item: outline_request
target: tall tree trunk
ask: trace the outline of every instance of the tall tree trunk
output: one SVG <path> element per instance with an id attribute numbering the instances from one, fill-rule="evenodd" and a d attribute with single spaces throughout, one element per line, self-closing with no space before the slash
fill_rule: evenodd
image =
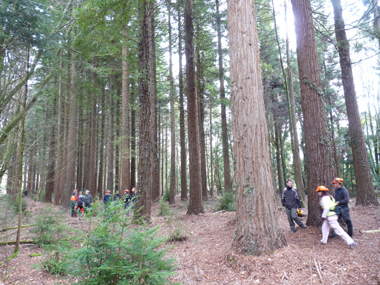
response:
<path id="1" fill-rule="evenodd" d="M 214 185 L 213 168 L 214 170 L 213 161 L 213 136 L 212 127 L 213 129 L 212 120 L 212 111 L 211 96 L 210 99 L 209 105 L 210 111 L 209 110 L 210 119 L 210 177 L 210 184 L 211 182 L 210 189 L 210 195 L 212 199 L 214 196 Z"/>
<path id="2" fill-rule="evenodd" d="M 104 150 L 105 128 L 105 121 L 106 117 L 105 112 L 105 107 L 106 93 L 104 84 L 102 84 L 102 91 L 101 108 L 102 112 L 101 123 L 101 131 L 99 147 L 99 167 L 98 186 L 97 193 L 99 193 L 99 197 L 102 198 L 103 196 L 103 188 L 104 166 L 105 162 L 104 153 L 103 148 Z"/>
<path id="3" fill-rule="evenodd" d="M 88 128 L 88 124 L 85 125 L 84 122 L 83 113 L 83 109 L 82 105 L 79 105 L 78 116 L 78 133 L 77 137 L 78 137 L 77 149 L 76 158 L 77 162 L 76 181 L 77 189 L 82 190 L 84 190 L 83 186 L 84 187 L 89 187 L 83 182 L 87 182 L 87 177 L 84 181 L 83 178 L 83 162 L 84 160 L 84 165 L 89 165 L 87 164 L 88 160 L 88 154 L 86 144 L 84 144 L 84 140 L 88 141 L 88 137 L 87 136 L 86 131 L 89 132 Z M 88 118 L 86 121 L 89 122 Z M 86 129 L 84 133 L 82 132 Z M 83 149 L 86 148 L 85 150 Z M 87 172 L 86 175 L 87 176 Z"/>
<path id="4" fill-rule="evenodd" d="M 320 85 L 320 71 L 316 46 L 312 14 L 310 0 L 292 0 L 293 10 L 295 18 L 295 26 L 297 38 L 297 55 L 301 93 L 301 101 L 304 120 L 303 123 L 305 137 L 306 159 L 307 186 L 308 192 L 308 215 L 307 224 L 316 226 L 320 225 L 320 212 L 317 192 L 314 190 L 320 185 L 330 186 L 329 181 L 333 178 L 334 174 L 331 158 L 331 144 L 330 137 L 327 130 L 326 113 Z"/>
<path id="5" fill-rule="evenodd" d="M 153 104 L 152 109 L 153 131 L 153 164 L 152 198 L 152 202 L 158 202 L 160 195 L 160 162 L 159 158 L 158 137 L 158 132 L 157 111 L 158 107 L 157 92 L 157 82 L 156 77 L 157 79 L 156 64 L 156 55 L 155 32 L 155 13 L 152 13 L 151 18 L 150 17 L 152 27 L 151 38 L 152 60 L 152 83 Z M 153 10 L 156 10 L 155 4 L 153 4 Z"/>
<path id="6" fill-rule="evenodd" d="M 235 164 L 236 197 L 237 227 L 233 244 L 234 249 L 239 252 L 257 255 L 266 254 L 286 245 L 286 240 L 277 223 L 274 191 L 267 191 L 273 188 L 267 124 L 265 116 L 265 111 L 259 54 L 259 49 L 256 22 L 251 19 L 256 19 L 254 2 L 229 0 L 228 6 L 230 58 L 232 123 L 233 137 L 233 145 Z"/>
<path id="7" fill-rule="evenodd" d="M 221 111 L 222 135 L 223 156 L 224 170 L 224 186 L 226 192 L 232 192 L 232 186 L 230 166 L 229 157 L 228 134 L 227 125 L 226 111 L 225 98 L 224 75 L 223 59 L 221 37 L 222 39 L 221 30 L 221 15 L 219 12 L 219 0 L 216 0 L 216 19 L 217 25 L 218 47 L 219 74 L 220 89 Z"/>
<path id="8" fill-rule="evenodd" d="M 64 190 L 61 197 L 60 205 L 68 207 L 69 205 L 69 199 L 75 186 L 76 160 L 77 138 L 77 78 L 77 66 L 76 57 L 75 53 L 72 53 L 71 70 L 71 82 L 69 95 L 70 95 L 69 103 L 70 105 L 68 126 L 67 145 L 67 159 L 66 163 L 67 167 L 65 172 L 66 174 L 65 185 Z"/>
<path id="9" fill-rule="evenodd" d="M 181 171 L 180 169 L 181 177 L 181 200 L 183 201 L 188 199 L 187 194 L 187 163 L 186 165 L 187 157 L 186 146 L 185 127 L 185 123 L 184 100 L 183 80 L 182 61 L 182 32 L 181 21 L 182 23 L 181 14 L 181 0 L 177 0 L 178 18 L 178 44 L 179 66 L 179 107 L 180 117 L 179 121 L 180 127 L 180 144 L 181 150 L 180 154 L 181 158 Z"/>
<path id="10" fill-rule="evenodd" d="M 123 37 L 122 56 L 122 99 L 121 138 L 121 146 L 122 144 L 121 153 L 121 187 L 124 189 L 128 188 L 130 184 L 130 137 L 127 122 L 129 107 L 128 109 L 129 93 L 129 85 L 128 78 L 129 74 L 128 61 L 128 50 L 127 41 L 128 43 L 127 27 L 124 23 L 122 33 Z"/>
<path id="11" fill-rule="evenodd" d="M 198 111 L 195 71 L 194 46 L 193 8 L 192 0 L 184 0 L 185 6 L 185 43 L 186 65 L 187 102 L 188 116 L 188 134 L 189 146 L 190 190 L 190 199 L 187 214 L 196 214 L 203 213 L 204 211 L 202 203 L 201 172 L 200 157 L 199 136 Z"/>
<path id="12" fill-rule="evenodd" d="M 131 189 L 136 186 L 136 128 L 135 123 L 136 119 L 135 102 L 135 98 L 134 85 L 132 80 L 132 93 L 131 95 L 132 99 L 131 118 L 131 172 L 130 189 Z"/>
<path id="13" fill-rule="evenodd" d="M 63 166 L 64 158 L 63 160 L 64 152 L 63 144 L 64 136 L 64 121 L 65 103 L 64 105 L 65 97 L 63 91 L 63 79 L 61 74 L 59 75 L 58 92 L 58 100 L 57 123 L 58 128 L 57 131 L 57 170 L 55 174 L 55 178 L 54 201 L 54 205 L 59 205 L 62 190 L 63 172 Z M 60 66 L 60 70 L 63 70 L 63 50 L 61 51 Z"/>
<path id="14" fill-rule="evenodd" d="M 115 185 L 115 193 L 119 193 L 122 197 L 123 191 L 124 190 L 119 187 L 120 174 L 119 173 L 120 169 L 119 164 L 120 166 L 120 153 L 119 144 L 116 144 L 115 147 L 115 158 L 114 156 L 115 162 L 115 173 L 114 177 Z M 115 132 L 116 138 L 119 138 L 120 136 L 120 99 L 119 95 L 121 92 L 119 88 L 118 88 L 115 101 L 116 102 L 115 119 L 116 128 Z"/>
<path id="15" fill-rule="evenodd" d="M 96 156 L 97 153 L 96 148 L 96 136 L 97 130 L 96 126 L 97 116 L 97 108 L 96 110 L 97 103 L 96 96 L 91 96 L 90 103 L 90 113 L 91 111 L 90 120 L 90 137 L 89 135 L 90 143 L 89 155 L 88 178 L 88 185 L 86 186 L 91 192 L 94 197 L 97 191 L 96 184 L 96 161 L 97 163 Z M 95 90 L 97 90 L 98 86 L 97 81 L 97 73 L 94 71 L 92 75 L 92 78 Z M 93 63 L 93 67 L 96 68 L 96 61 L 94 58 Z M 98 94 L 98 92 L 95 93 Z"/>
<path id="16" fill-rule="evenodd" d="M 151 18 L 153 11 L 154 3 L 144 0 L 139 3 L 140 32 L 139 57 L 139 74 L 140 72 L 139 83 L 140 113 L 139 136 L 139 154 L 138 177 L 138 198 L 136 204 L 136 218 L 142 218 L 146 221 L 150 221 L 151 209 L 153 162 L 153 155 L 152 151 L 153 145 L 153 126 L 152 109 L 154 100 L 153 95 L 152 82 L 154 74 L 153 70 L 154 68 L 152 50 L 153 43 L 151 34 L 153 30 Z"/>
<path id="17" fill-rule="evenodd" d="M 207 179 L 206 158 L 205 149 L 205 144 L 204 121 L 204 85 L 203 80 L 204 82 L 203 68 L 201 60 L 201 52 L 198 46 L 196 50 L 197 58 L 197 77 L 198 87 L 197 91 L 198 99 L 198 113 L 199 135 L 200 154 L 201 164 L 201 174 L 202 196 L 202 200 L 207 201 L 208 200 Z M 197 33 L 200 34 L 199 26 L 197 23 Z"/>
<path id="18" fill-rule="evenodd" d="M 300 156 L 299 151 L 299 143 L 297 127 L 295 95 L 294 92 L 293 77 L 291 65 L 291 61 L 289 43 L 288 29 L 287 12 L 287 5 L 288 4 L 284 3 L 285 10 L 286 32 L 286 48 L 287 64 L 288 86 L 287 84 L 288 89 L 290 110 L 290 122 L 291 126 L 290 127 L 293 140 L 293 166 L 295 173 L 294 177 L 295 177 L 296 186 L 301 196 L 303 203 L 305 203 L 305 193 L 303 181 L 302 176 L 302 169 Z"/>
<path id="19" fill-rule="evenodd" d="M 341 0 L 331 0 L 334 11 L 335 31 L 342 75 L 342 80 L 345 97 L 346 107 L 349 124 L 349 130 L 354 164 L 357 192 L 357 196 L 356 205 L 367 205 L 371 204 L 375 205 L 379 205 L 374 190 L 364 139 L 360 118 L 354 84 L 350 58 L 349 45 L 346 35 L 344 22 L 342 14 Z"/>
<path id="20" fill-rule="evenodd" d="M 114 115 L 113 113 L 114 111 L 113 103 L 114 101 L 114 97 L 115 79 L 113 74 L 111 74 L 110 77 L 109 101 L 108 126 L 108 141 L 107 166 L 107 190 L 110 190 L 113 195 L 114 193 L 114 141 L 113 143 L 114 137 L 113 133 L 114 131 L 113 119 Z"/>
<path id="21" fill-rule="evenodd" d="M 171 144 L 171 155 L 170 178 L 170 195 L 169 204 L 175 204 L 175 195 L 176 167 L 175 144 L 175 119 L 174 112 L 175 114 L 174 105 L 174 85 L 173 81 L 172 60 L 172 48 L 171 17 L 171 6 L 169 1 L 167 2 L 168 16 L 169 42 L 169 70 L 170 92 L 170 122 Z"/>
<path id="22" fill-rule="evenodd" d="M 48 169 L 46 179 L 45 195 L 44 198 L 45 203 L 51 203 L 52 201 L 52 196 L 54 192 L 54 184 L 55 168 L 56 154 L 55 150 L 56 142 L 56 134 L 55 136 L 56 124 L 54 123 L 51 124 L 50 133 L 49 151 L 48 164 Z M 53 118 L 56 116 L 57 102 L 56 96 L 53 102 L 53 106 L 51 116 Z"/>

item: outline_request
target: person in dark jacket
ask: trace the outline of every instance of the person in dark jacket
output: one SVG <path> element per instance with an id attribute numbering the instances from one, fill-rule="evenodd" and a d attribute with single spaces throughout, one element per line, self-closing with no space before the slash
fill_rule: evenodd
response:
<path id="1" fill-rule="evenodd" d="M 84 209 L 85 201 L 85 197 L 82 193 L 82 191 L 79 191 L 78 204 L 80 214 L 81 212 L 83 217 L 84 215 Z"/>
<path id="2" fill-rule="evenodd" d="M 353 227 L 350 215 L 348 203 L 349 203 L 349 194 L 346 188 L 342 185 L 343 179 L 341 178 L 334 178 L 332 182 L 335 190 L 335 197 L 336 205 L 340 207 L 341 211 L 339 215 L 338 216 L 338 220 L 339 222 L 342 218 L 344 222 L 345 222 L 347 226 L 348 232 L 347 232 L 350 237 L 353 237 Z M 331 237 L 336 237 L 336 235 L 334 231 L 333 231 L 331 235 Z"/>
<path id="3" fill-rule="evenodd" d="M 301 227 L 305 229 L 308 227 L 301 221 L 297 215 L 297 208 L 301 208 L 302 206 L 302 201 L 297 190 L 293 187 L 292 186 L 292 180 L 288 179 L 286 184 L 287 186 L 282 192 L 281 200 L 282 204 L 285 208 L 287 214 L 288 220 L 292 233 L 296 232 L 294 221 Z"/>
<path id="4" fill-rule="evenodd" d="M 92 203 L 93 203 L 93 200 L 92 195 L 91 195 L 89 190 L 84 191 L 86 192 L 85 199 L 85 206 L 86 208 L 90 208 Z"/>
<path id="5" fill-rule="evenodd" d="M 103 202 L 106 207 L 107 205 L 111 200 L 111 194 L 110 196 L 111 191 L 109 190 L 107 190 L 106 193 L 103 198 Z"/>
<path id="6" fill-rule="evenodd" d="M 129 191 L 130 190 L 126 189 L 124 191 L 124 209 L 125 209 L 129 208 L 131 200 L 131 195 L 130 197 Z M 129 216 L 129 209 L 127 212 L 127 216 Z"/>

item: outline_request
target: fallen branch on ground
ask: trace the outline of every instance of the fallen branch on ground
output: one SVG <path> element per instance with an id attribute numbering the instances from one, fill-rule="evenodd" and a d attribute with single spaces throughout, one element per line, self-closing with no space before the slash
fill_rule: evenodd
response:
<path id="1" fill-rule="evenodd" d="M 5 245 L 9 245 L 16 244 L 16 241 L 6 241 L 4 242 L 0 242 L 0 246 Z M 29 240 L 31 241 L 21 241 L 18 243 L 23 244 L 27 244 L 29 243 L 36 244 L 36 242 Z"/>
<path id="2" fill-rule="evenodd" d="M 8 227 L 10 228 L 5 228 L 0 230 L 0 232 L 3 232 L 9 230 L 16 229 L 19 227 Z M 22 225 L 21 228 L 24 228 L 28 227 L 35 226 L 35 224 L 30 224 L 32 225 Z"/>

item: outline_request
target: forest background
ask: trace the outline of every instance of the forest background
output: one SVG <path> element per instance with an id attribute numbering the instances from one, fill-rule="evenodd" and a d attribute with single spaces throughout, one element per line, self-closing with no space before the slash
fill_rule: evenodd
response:
<path id="1" fill-rule="evenodd" d="M 6 193 L 15 200 L 23 194 L 37 200 L 67 207 L 73 189 L 90 190 L 92 195 L 101 199 L 106 189 L 122 195 L 124 189 L 137 186 L 139 193 L 138 206 L 141 216 L 150 219 L 150 203 L 167 194 L 170 204 L 175 203 L 175 196 L 180 193 L 182 200 L 189 199 L 188 214 L 203 212 L 202 201 L 234 191 L 237 184 L 234 163 L 237 159 L 232 128 L 229 61 L 232 51 L 228 47 L 227 4 L 218 2 L 194 1 L 191 16 L 185 2 L 123 1 L 21 1 L 1 1 L 0 73 L 1 98 L 0 175 L 5 179 Z M 371 187 L 363 192 L 357 190 L 366 185 L 359 183 L 359 170 L 354 168 L 353 150 L 359 143 L 349 128 L 346 106 L 350 106 L 344 96 L 339 58 L 342 42 L 336 39 L 336 24 L 330 2 L 313 0 L 311 8 L 314 27 L 320 85 L 301 74 L 300 66 L 305 63 L 295 51 L 295 37 L 287 36 L 294 26 L 290 16 L 291 4 L 285 2 L 255 1 L 265 112 L 274 192 L 278 196 L 288 178 L 293 178 L 302 196 L 313 193 L 317 177 L 310 179 L 313 169 L 307 167 L 309 140 L 308 113 L 315 111 L 326 125 L 328 131 L 319 138 L 327 150 L 317 163 L 328 165 L 328 172 L 320 176 L 320 183 L 327 183 L 327 175 L 342 177 L 351 194 L 358 195 L 358 204 L 378 204 L 372 198 L 380 183 L 379 111 L 380 101 L 378 82 L 379 19 L 377 2 L 348 2 L 343 6 L 355 74 L 361 113 L 358 121 L 361 128 L 355 132 L 364 134 L 363 144 L 365 161 L 361 164 L 368 170 Z M 304 83 L 320 95 L 323 109 L 303 106 L 302 89 Z M 315 224 L 316 211 L 312 210 L 308 224 Z M 295 21 L 295 30 L 303 28 Z"/>

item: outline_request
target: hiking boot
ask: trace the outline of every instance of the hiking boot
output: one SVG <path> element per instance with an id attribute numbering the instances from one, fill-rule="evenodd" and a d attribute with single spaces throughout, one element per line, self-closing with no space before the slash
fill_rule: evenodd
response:
<path id="1" fill-rule="evenodd" d="M 308 227 L 304 224 L 300 226 L 304 229 L 305 229 Z"/>
<path id="2" fill-rule="evenodd" d="M 326 243 L 324 243 L 321 241 L 320 241 L 316 244 L 321 245 L 326 245 Z"/>
<path id="3" fill-rule="evenodd" d="M 349 245 L 350 249 L 354 249 L 355 248 L 357 244 L 355 242 Z"/>
<path id="4" fill-rule="evenodd" d="M 294 233 L 298 231 L 296 229 L 292 229 L 291 232 Z"/>

